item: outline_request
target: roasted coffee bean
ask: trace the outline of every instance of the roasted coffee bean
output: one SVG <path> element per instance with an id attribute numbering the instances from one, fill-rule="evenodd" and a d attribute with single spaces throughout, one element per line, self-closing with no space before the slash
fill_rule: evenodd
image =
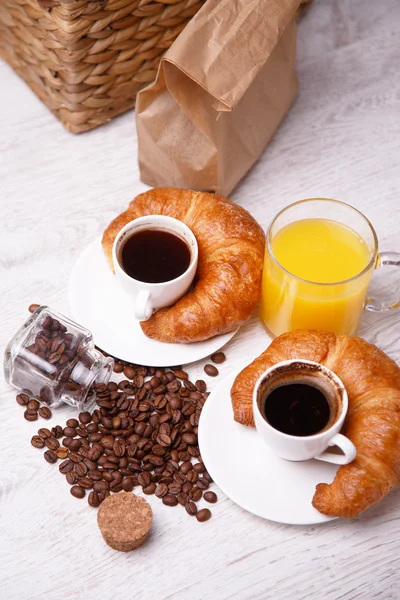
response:
<path id="1" fill-rule="evenodd" d="M 138 482 L 143 488 L 148 486 L 151 482 L 151 477 L 147 471 L 146 471 L 144 472 L 143 472 L 138 475 Z"/>
<path id="2" fill-rule="evenodd" d="M 36 309 L 40 307 L 40 305 L 38 304 L 31 304 L 28 309 L 30 313 L 33 313 Z"/>
<path id="3" fill-rule="evenodd" d="M 89 492 L 88 501 L 89 506 L 96 508 L 100 505 L 100 502 L 99 497 L 97 493 L 93 491 Z"/>
<path id="4" fill-rule="evenodd" d="M 45 439 L 45 444 L 49 449 L 54 451 L 55 450 L 60 447 L 60 443 L 59 442 L 56 438 L 52 437 L 50 437 Z"/>
<path id="5" fill-rule="evenodd" d="M 202 477 L 200 477 L 197 482 L 196 484 L 199 489 L 203 490 L 208 489 L 209 485 L 210 485 L 209 482 Z"/>
<path id="6" fill-rule="evenodd" d="M 110 492 L 107 490 L 100 490 L 102 491 L 98 492 L 98 495 L 100 503 L 104 501 L 104 499 L 110 495 Z"/>
<path id="7" fill-rule="evenodd" d="M 122 482 L 122 487 L 124 491 L 129 492 L 133 490 L 134 488 L 134 481 L 132 477 L 128 476 L 129 477 L 125 477 Z"/>
<path id="8" fill-rule="evenodd" d="M 67 458 L 68 454 L 68 449 L 64 447 L 60 447 L 55 450 L 57 457 L 57 458 L 63 460 Z"/>
<path id="9" fill-rule="evenodd" d="M 186 493 L 182 491 L 177 496 L 178 503 L 183 506 L 185 506 L 187 503 L 189 498 L 187 493 Z"/>
<path id="10" fill-rule="evenodd" d="M 78 481 L 79 485 L 85 489 L 91 489 L 93 486 L 94 485 L 93 480 L 92 480 L 88 477 L 80 477 Z"/>
<path id="11" fill-rule="evenodd" d="M 99 480 L 101 481 L 95 481 L 93 484 L 93 490 L 98 493 L 103 490 L 108 490 L 109 488 L 109 483 L 103 480 Z"/>
<path id="12" fill-rule="evenodd" d="M 45 428 L 40 428 L 38 431 L 38 435 L 44 440 L 48 439 L 48 438 L 52 437 L 52 433 L 49 429 Z"/>
<path id="13" fill-rule="evenodd" d="M 207 386 L 204 380 L 197 380 L 195 383 L 195 385 L 197 389 L 200 393 L 204 393 L 206 391 L 207 387 Z"/>
<path id="14" fill-rule="evenodd" d="M 66 479 L 69 484 L 72 485 L 76 484 L 78 480 L 78 475 L 73 471 L 71 471 L 66 474 Z"/>
<path id="15" fill-rule="evenodd" d="M 205 467 L 203 463 L 195 463 L 193 466 L 193 470 L 200 474 L 205 472 Z"/>
<path id="16" fill-rule="evenodd" d="M 168 494 L 162 497 L 162 499 L 163 504 L 164 504 L 172 507 L 177 505 L 178 503 L 178 501 L 176 497 L 172 495 Z"/>
<path id="17" fill-rule="evenodd" d="M 192 463 L 189 461 L 184 461 L 180 466 L 180 470 L 185 476 L 191 469 L 192 471 Z"/>
<path id="18" fill-rule="evenodd" d="M 156 484 L 152 482 L 148 486 L 144 487 L 143 488 L 143 493 L 146 493 L 144 494 L 149 495 L 154 494 L 154 493 L 156 489 Z"/>
<path id="19" fill-rule="evenodd" d="M 204 370 L 206 374 L 212 377 L 214 377 L 218 375 L 219 373 L 218 369 L 213 365 L 209 364 L 207 364 L 204 366 Z"/>
<path id="20" fill-rule="evenodd" d="M 75 452 L 70 452 L 69 457 L 70 460 L 75 463 L 81 462 L 83 459 L 83 457 L 79 454 Z"/>
<path id="21" fill-rule="evenodd" d="M 63 435 L 63 429 L 61 426 L 57 425 L 51 429 L 51 435 L 57 439 L 60 439 Z"/>
<path id="22" fill-rule="evenodd" d="M 226 359 L 226 357 L 224 353 L 220 351 L 211 355 L 211 359 L 215 364 L 219 364 L 223 363 Z"/>
<path id="23" fill-rule="evenodd" d="M 157 436 L 157 440 L 156 440 L 158 444 L 164 447 L 167 447 L 171 445 L 171 439 L 168 435 L 164 434 L 160 434 Z"/>
<path id="24" fill-rule="evenodd" d="M 186 476 L 188 482 L 195 483 L 198 481 L 199 476 L 197 472 L 192 470 L 188 472 Z"/>
<path id="25" fill-rule="evenodd" d="M 171 494 L 175 495 L 179 494 L 182 490 L 182 486 L 179 484 L 175 482 L 174 482 L 168 485 L 168 492 Z"/>
<path id="26" fill-rule="evenodd" d="M 47 407 L 43 406 L 39 408 L 38 413 L 40 417 L 46 419 L 50 419 L 52 415 L 52 413 L 50 409 Z"/>
<path id="27" fill-rule="evenodd" d="M 85 496 L 85 489 L 79 485 L 73 485 L 70 489 L 70 493 L 76 498 L 81 499 Z"/>
<path id="28" fill-rule="evenodd" d="M 90 413 L 88 412 L 81 412 L 78 416 L 80 423 L 85 424 L 85 425 L 91 422 L 92 418 Z"/>
<path id="29" fill-rule="evenodd" d="M 27 403 L 26 408 L 29 411 L 33 411 L 31 412 L 38 411 L 40 404 L 36 399 L 32 399 Z"/>
<path id="30" fill-rule="evenodd" d="M 167 484 L 163 483 L 159 483 L 157 487 L 154 492 L 157 497 L 161 498 L 165 496 L 168 492 L 168 488 Z"/>
<path id="31" fill-rule="evenodd" d="M 83 477 L 87 474 L 88 470 L 87 466 L 82 462 L 80 462 L 74 464 L 74 470 L 77 474 L 79 477 Z"/>
<path id="32" fill-rule="evenodd" d="M 116 362 L 115 361 L 113 369 L 114 373 L 118 373 L 116 374 L 122 373 L 124 368 L 123 367 L 120 363 Z"/>
<path id="33" fill-rule="evenodd" d="M 183 441 L 190 445 L 194 445 L 197 444 L 197 435 L 196 435 L 192 433 L 184 433 L 182 436 Z"/>
<path id="34" fill-rule="evenodd" d="M 20 406 L 25 406 L 27 405 L 29 401 L 29 397 L 27 394 L 21 393 L 16 396 L 16 400 L 18 404 L 22 405 Z"/>
<path id="35" fill-rule="evenodd" d="M 206 470 L 203 475 L 203 478 L 210 483 L 213 483 L 213 479 L 212 478 Z"/>
<path id="36" fill-rule="evenodd" d="M 209 509 L 205 508 L 197 512 L 196 517 L 199 522 L 204 522 L 210 519 L 211 517 L 211 512 Z"/>
<path id="37" fill-rule="evenodd" d="M 57 456 L 55 452 L 51 450 L 46 450 L 48 451 L 44 452 L 44 457 L 46 461 L 50 463 L 54 463 L 57 462 Z"/>
<path id="38" fill-rule="evenodd" d="M 210 491 L 206 491 L 203 496 L 204 500 L 210 503 L 216 503 L 218 499 L 217 495 L 214 492 Z"/>
<path id="39" fill-rule="evenodd" d="M 97 447 L 92 446 L 89 451 L 88 454 L 87 458 L 94 461 L 97 461 L 100 457 L 103 451 L 104 450 L 100 449 Z"/>
<path id="40" fill-rule="evenodd" d="M 76 428 L 72 427 L 65 427 L 63 431 L 64 436 L 73 438 L 77 435 Z"/>
<path id="41" fill-rule="evenodd" d="M 64 474 L 65 474 L 73 470 L 74 468 L 74 463 L 72 462 L 68 459 L 65 459 L 59 466 L 59 471 Z"/>
<path id="42" fill-rule="evenodd" d="M 193 487 L 189 492 L 189 497 L 195 502 L 197 502 L 201 499 L 202 495 L 202 490 L 196 487 Z"/>
<path id="43" fill-rule="evenodd" d="M 77 438 L 73 438 L 70 443 L 69 446 L 69 450 L 73 451 L 71 452 L 76 452 L 81 448 L 82 444 L 82 440 L 81 440 Z"/>
<path id="44" fill-rule="evenodd" d="M 98 481 L 103 479 L 103 473 L 96 469 L 93 469 L 88 471 L 87 476 L 89 477 L 94 481 Z"/>
<path id="45" fill-rule="evenodd" d="M 31 439 L 31 443 L 33 447 L 39 448 L 43 448 L 44 446 L 44 440 L 38 435 L 34 435 Z"/>
<path id="46" fill-rule="evenodd" d="M 123 373 L 126 378 L 130 380 L 133 380 L 136 375 L 136 372 L 134 368 L 129 366 L 128 366 L 124 368 Z"/>
<path id="47" fill-rule="evenodd" d="M 74 428 L 76 429 L 79 425 L 79 421 L 77 419 L 73 418 L 67 420 L 66 425 L 67 427 Z"/>
<path id="48" fill-rule="evenodd" d="M 38 414 L 37 412 L 33 413 L 32 412 L 28 412 L 28 410 L 27 409 L 24 413 L 24 418 L 28 421 L 36 421 L 38 418 Z"/>
<path id="49" fill-rule="evenodd" d="M 182 489 L 182 490 L 184 493 L 188 493 L 193 487 L 193 483 L 187 481 L 183 484 Z"/>
<path id="50" fill-rule="evenodd" d="M 197 512 L 197 507 L 195 503 L 193 502 L 188 502 L 185 506 L 186 512 L 191 516 L 195 516 Z"/>
<path id="51" fill-rule="evenodd" d="M 122 457 L 125 453 L 126 449 L 125 442 L 121 439 L 117 439 L 113 444 L 113 450 L 117 458 L 118 457 Z"/>

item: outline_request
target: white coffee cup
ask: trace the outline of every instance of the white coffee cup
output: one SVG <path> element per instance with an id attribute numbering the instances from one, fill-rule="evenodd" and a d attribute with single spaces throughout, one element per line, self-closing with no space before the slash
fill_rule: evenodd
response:
<path id="1" fill-rule="evenodd" d="M 117 279 L 123 288 L 134 300 L 134 315 L 138 320 L 148 320 L 155 310 L 172 305 L 187 292 L 195 276 L 198 260 L 198 247 L 196 239 L 192 231 L 182 222 L 174 218 L 162 215 L 151 215 L 138 218 L 126 224 L 117 235 L 114 241 L 112 252 L 113 265 Z M 133 278 L 124 271 L 119 259 L 124 242 L 133 235 L 143 230 L 154 230 L 156 229 L 165 231 L 178 237 L 186 243 L 190 251 L 190 262 L 186 271 L 177 278 L 161 283 L 148 283 Z"/>
<path id="2" fill-rule="evenodd" d="M 268 446 L 281 458 L 292 461 L 302 461 L 314 458 L 336 464 L 348 464 L 356 457 L 356 449 L 353 443 L 339 432 L 342 427 L 348 408 L 348 398 L 346 390 L 342 382 L 336 374 L 321 364 L 311 361 L 294 359 L 278 363 L 264 372 L 258 380 L 255 386 L 253 396 L 253 409 L 256 428 Z M 324 428 L 315 434 L 304 436 L 290 435 L 275 428 L 267 421 L 264 411 L 265 400 L 273 390 L 284 385 L 289 385 L 295 383 L 304 383 L 319 389 L 324 395 L 330 406 L 330 417 Z M 341 450 L 342 454 L 326 451 L 330 446 L 336 446 Z"/>

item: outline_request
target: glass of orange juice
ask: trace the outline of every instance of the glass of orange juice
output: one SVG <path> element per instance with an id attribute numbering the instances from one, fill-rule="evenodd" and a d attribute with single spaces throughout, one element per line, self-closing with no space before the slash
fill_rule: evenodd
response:
<path id="1" fill-rule="evenodd" d="M 268 229 L 264 267 L 260 315 L 268 331 L 275 336 L 296 329 L 317 329 L 342 334 L 353 335 L 357 330 L 363 310 L 383 311 L 398 307 L 400 303 L 392 305 L 375 305 L 366 295 L 373 271 L 376 267 L 387 264 L 400 266 L 400 253 L 379 253 L 377 235 L 369 220 L 355 208 L 336 200 L 315 198 L 299 201 L 283 209 L 274 219 Z"/>

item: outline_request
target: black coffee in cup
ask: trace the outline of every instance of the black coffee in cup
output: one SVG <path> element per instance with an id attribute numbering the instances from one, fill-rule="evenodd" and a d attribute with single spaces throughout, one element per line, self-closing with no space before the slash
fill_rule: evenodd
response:
<path id="1" fill-rule="evenodd" d="M 162 283 L 178 278 L 189 268 L 191 257 L 191 250 L 185 241 L 176 235 L 166 230 L 153 228 L 141 230 L 127 238 L 121 247 L 119 261 L 125 272 L 131 277 L 139 281 L 150 283 Z"/>
<path id="2" fill-rule="evenodd" d="M 331 409 L 329 401 L 321 390 L 314 386 L 304 382 L 295 382 L 276 387 L 269 392 L 264 401 L 263 414 L 268 423 L 277 430 L 289 435 L 296 436 L 307 436 L 314 435 L 324 430 L 331 418 Z"/>

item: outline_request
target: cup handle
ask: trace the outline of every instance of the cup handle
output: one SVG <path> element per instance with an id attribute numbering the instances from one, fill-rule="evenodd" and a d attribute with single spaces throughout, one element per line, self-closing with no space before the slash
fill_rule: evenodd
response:
<path id="1" fill-rule="evenodd" d="M 355 458 L 357 451 L 354 445 L 348 438 L 341 434 L 337 432 L 331 439 L 328 446 L 338 446 L 342 451 L 344 455 L 334 454 L 326 451 L 319 455 L 315 457 L 316 459 L 336 464 L 344 465 L 349 463 Z"/>
<path id="2" fill-rule="evenodd" d="M 140 290 L 138 294 L 135 299 L 135 303 L 134 312 L 136 319 L 144 321 L 149 319 L 153 312 L 153 308 L 152 304 L 150 300 L 150 293 L 146 290 Z"/>
<path id="3" fill-rule="evenodd" d="M 377 260 L 375 269 L 384 266 L 393 266 L 400 267 L 400 253 L 392 252 L 383 252 L 378 254 Z M 394 303 L 390 304 L 386 303 L 378 303 L 368 297 L 366 301 L 365 310 L 376 312 L 385 312 L 390 310 L 395 309 L 400 307 L 400 299 Z"/>

